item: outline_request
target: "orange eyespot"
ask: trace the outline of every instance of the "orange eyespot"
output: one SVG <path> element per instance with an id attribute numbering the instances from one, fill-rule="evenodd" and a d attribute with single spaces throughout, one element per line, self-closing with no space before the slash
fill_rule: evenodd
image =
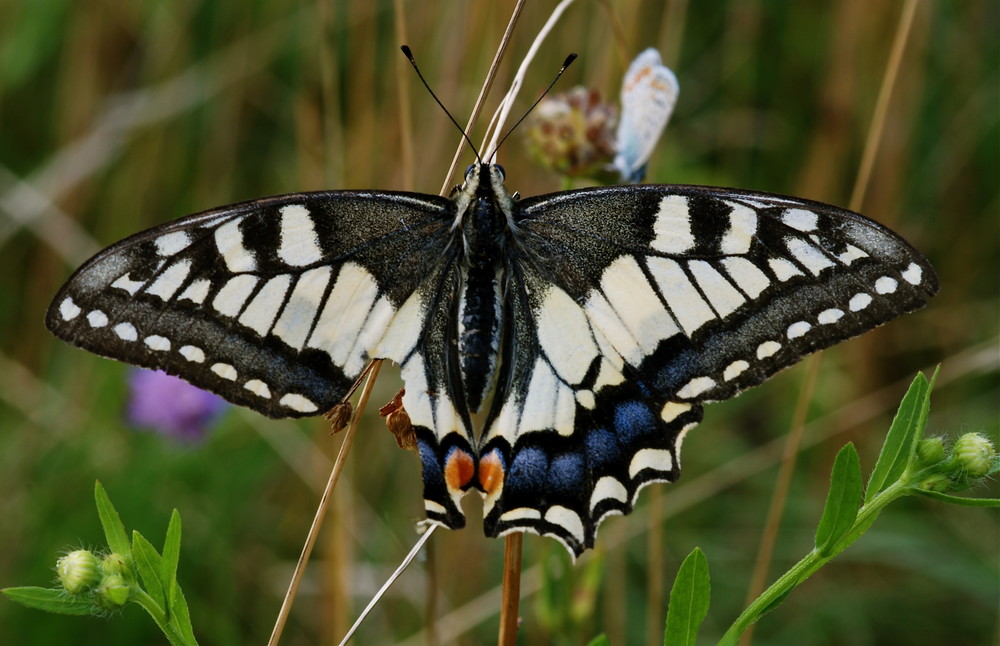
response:
<path id="1" fill-rule="evenodd" d="M 475 470 L 473 458 L 469 453 L 459 449 L 455 449 L 447 456 L 445 467 L 445 479 L 449 490 L 463 490 L 467 488 L 473 477 Z"/>
<path id="2" fill-rule="evenodd" d="M 504 469 L 502 461 L 498 452 L 494 451 L 481 458 L 479 465 L 479 472 L 478 476 L 480 484 L 484 492 L 489 495 L 499 492 L 503 488 L 504 474 Z"/>

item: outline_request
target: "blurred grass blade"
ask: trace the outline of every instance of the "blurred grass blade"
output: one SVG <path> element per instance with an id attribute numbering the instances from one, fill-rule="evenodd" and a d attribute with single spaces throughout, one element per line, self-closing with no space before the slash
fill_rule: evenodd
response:
<path id="1" fill-rule="evenodd" d="M 146 591 L 161 608 L 165 613 L 167 612 L 166 599 L 162 583 L 159 577 L 162 564 L 162 559 L 150 542 L 135 530 L 133 536 L 134 563 Z"/>
<path id="2" fill-rule="evenodd" d="M 868 483 L 865 495 L 865 503 L 870 502 L 874 497 L 902 475 L 914 452 L 922 430 L 921 420 L 926 420 L 929 403 L 930 386 L 923 374 L 918 372 L 900 404 Z"/>
<path id="3" fill-rule="evenodd" d="M 52 589 L 30 586 L 23 587 L 7 588 L 2 590 L 3 594 L 11 600 L 26 606 L 53 613 L 68 615 L 93 615 L 95 607 L 93 601 L 89 596 L 79 597 L 70 597 L 63 589 Z"/>
<path id="4" fill-rule="evenodd" d="M 108 545 L 112 552 L 120 554 L 128 561 L 132 559 L 132 550 L 126 530 L 117 512 L 100 482 L 96 480 L 95 487 L 95 499 L 98 513 Z"/>
<path id="5" fill-rule="evenodd" d="M 605 634 L 600 634 L 587 643 L 587 646 L 611 646 L 609 639 Z"/>
<path id="6" fill-rule="evenodd" d="M 815 541 L 816 549 L 824 556 L 828 556 L 835 545 L 851 528 L 856 520 L 862 493 L 862 479 L 859 455 L 851 442 L 841 449 L 835 460 L 831 476 L 831 483 L 823 513 L 818 525 Z"/>
<path id="7" fill-rule="evenodd" d="M 177 588 L 176 579 L 180 553 L 181 537 L 181 519 L 178 510 L 174 508 L 169 522 L 163 549 L 160 571 L 160 580 L 165 588 L 165 608 L 171 616 Z"/>
<path id="8" fill-rule="evenodd" d="M 707 614 L 710 598 L 710 583 L 707 559 L 699 548 L 695 548 L 685 559 L 679 569 L 670 594 L 664 639 L 664 646 L 695 646 L 699 626 Z"/>

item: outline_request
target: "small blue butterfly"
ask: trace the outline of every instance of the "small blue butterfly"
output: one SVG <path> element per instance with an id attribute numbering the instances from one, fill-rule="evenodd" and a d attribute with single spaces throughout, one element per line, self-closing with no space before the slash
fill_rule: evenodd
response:
<path id="1" fill-rule="evenodd" d="M 625 182 L 638 183 L 644 178 L 647 163 L 673 111 L 679 92 L 679 84 L 673 72 L 662 64 L 660 55 L 656 49 L 650 48 L 641 53 L 631 64 L 623 81 L 621 96 L 622 110 L 616 134 L 616 155 L 613 165 Z"/>

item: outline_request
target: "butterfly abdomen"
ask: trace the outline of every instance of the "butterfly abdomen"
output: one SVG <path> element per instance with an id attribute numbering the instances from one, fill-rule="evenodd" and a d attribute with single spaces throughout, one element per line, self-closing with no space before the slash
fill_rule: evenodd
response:
<path id="1" fill-rule="evenodd" d="M 464 237 L 465 261 L 462 265 L 463 281 L 458 306 L 458 354 L 466 404 L 472 413 L 480 410 L 495 382 L 503 307 L 500 285 L 503 279 L 501 256 L 503 224 L 489 200 L 478 200 L 476 207 L 466 220 L 463 232 Z"/>

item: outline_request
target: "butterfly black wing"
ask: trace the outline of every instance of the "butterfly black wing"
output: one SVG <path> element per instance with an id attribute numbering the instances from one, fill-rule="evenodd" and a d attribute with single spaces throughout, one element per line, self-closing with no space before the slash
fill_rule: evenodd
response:
<path id="1" fill-rule="evenodd" d="M 504 377 L 510 389 L 488 418 L 483 460 L 492 454 L 503 466 L 504 482 L 487 493 L 487 534 L 526 530 L 556 536 L 577 554 L 592 544 L 600 521 L 610 513 L 628 513 L 639 489 L 650 481 L 675 479 L 679 472 L 679 442 L 700 419 L 702 402 L 729 398 L 799 360 L 804 355 L 863 332 L 924 304 L 939 288 L 928 261 L 891 231 L 855 213 L 820 203 L 772 195 L 723 189 L 653 185 L 584 189 L 525 199 L 517 216 L 521 277 L 512 281 L 512 353 Z"/>
<path id="2" fill-rule="evenodd" d="M 424 326 L 423 300 L 413 295 L 424 278 L 439 264 L 450 238 L 453 204 L 444 198 L 406 193 L 370 192 L 320 192 L 271 197 L 212 210 L 139 233 L 100 252 L 77 271 L 56 296 L 46 318 L 47 327 L 60 338 L 98 354 L 175 374 L 228 400 L 275 418 L 319 414 L 337 404 L 372 356 L 400 360 L 410 355 Z"/>

